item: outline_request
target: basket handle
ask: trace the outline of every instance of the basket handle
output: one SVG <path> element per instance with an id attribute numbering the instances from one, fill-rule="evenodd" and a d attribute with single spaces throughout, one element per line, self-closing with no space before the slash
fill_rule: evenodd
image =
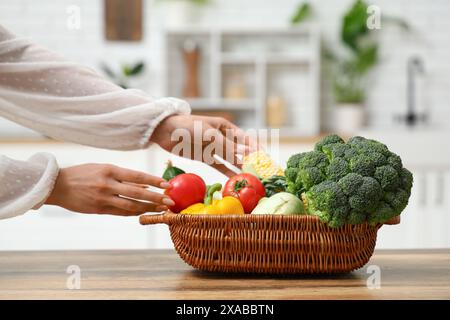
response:
<path id="1" fill-rule="evenodd" d="M 169 225 L 170 223 L 168 217 L 169 213 L 167 212 L 166 212 L 162 214 L 142 215 L 140 216 L 139 220 L 140 224 L 145 225 L 159 224 L 162 223 Z"/>
<path id="2" fill-rule="evenodd" d="M 385 222 L 383 223 L 386 225 L 395 225 L 400 223 L 400 215 L 399 215 L 397 216 L 396 216 L 392 218 Z"/>
<path id="3" fill-rule="evenodd" d="M 386 221 L 387 222 L 377 224 L 377 228 L 379 229 L 380 228 L 384 225 L 396 225 L 400 223 L 400 215 L 396 216 Z"/>

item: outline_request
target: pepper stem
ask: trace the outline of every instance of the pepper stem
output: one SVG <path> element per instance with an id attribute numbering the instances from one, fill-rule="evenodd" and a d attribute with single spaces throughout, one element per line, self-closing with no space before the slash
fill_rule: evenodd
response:
<path id="1" fill-rule="evenodd" d="M 207 190 L 205 195 L 204 202 L 205 205 L 209 205 L 212 204 L 213 196 L 213 195 L 216 191 L 220 191 L 222 188 L 222 184 L 220 183 L 215 183 L 215 184 L 207 186 Z"/>

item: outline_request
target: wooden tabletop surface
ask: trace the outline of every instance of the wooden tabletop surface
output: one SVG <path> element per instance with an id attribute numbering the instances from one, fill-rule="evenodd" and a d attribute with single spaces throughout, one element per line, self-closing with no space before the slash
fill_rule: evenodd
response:
<path id="1" fill-rule="evenodd" d="M 198 271 L 185 264 L 173 250 L 131 250 L 130 251 L 0 252 L 0 299 L 192 299 L 450 299 L 450 250 L 376 251 L 370 262 L 360 270 L 347 274 L 323 276 L 273 276 L 213 274 Z M 75 285 L 74 277 L 65 272 L 70 265 L 79 266 L 81 273 L 79 290 L 68 290 L 66 284 Z M 376 278 L 371 272 L 379 267 L 380 273 L 380 288 L 368 288 L 367 283 L 375 284 L 372 280 Z"/>

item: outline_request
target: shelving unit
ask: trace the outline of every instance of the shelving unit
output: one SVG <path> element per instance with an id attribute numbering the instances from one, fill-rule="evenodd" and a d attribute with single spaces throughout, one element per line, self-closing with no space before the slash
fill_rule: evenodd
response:
<path id="1" fill-rule="evenodd" d="M 185 98 L 195 112 L 226 112 L 232 114 L 235 122 L 244 128 L 264 129 L 267 125 L 266 110 L 268 96 L 276 95 L 282 98 L 286 106 L 286 122 L 280 129 L 280 136 L 308 136 L 318 134 L 320 130 L 319 102 L 320 86 L 319 82 L 320 62 L 320 38 L 318 29 L 313 25 L 305 25 L 299 28 L 243 29 L 171 29 L 166 31 L 164 60 L 165 72 L 165 93 L 169 96 L 183 97 L 183 87 L 185 79 L 185 67 L 183 59 L 183 44 L 188 40 L 198 44 L 200 51 L 199 82 L 201 94 L 198 98 Z M 236 83 L 236 77 L 242 88 L 242 97 L 230 99 L 227 88 Z"/>

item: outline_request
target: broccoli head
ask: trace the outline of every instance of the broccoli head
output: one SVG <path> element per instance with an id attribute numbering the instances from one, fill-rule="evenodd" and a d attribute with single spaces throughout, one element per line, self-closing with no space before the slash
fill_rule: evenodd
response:
<path id="1" fill-rule="evenodd" d="M 413 182 L 413 177 L 410 171 L 404 168 L 400 157 L 389 150 L 387 146 L 377 141 L 360 137 L 353 137 L 346 142 L 337 135 L 330 135 L 319 141 L 315 146 L 314 151 L 301 153 L 291 156 L 287 163 L 287 168 L 285 172 L 287 184 L 287 191 L 301 197 L 309 214 L 315 215 L 332 227 L 339 227 L 346 223 L 355 224 L 366 222 L 373 224 L 382 223 L 401 213 L 408 203 Z"/>

